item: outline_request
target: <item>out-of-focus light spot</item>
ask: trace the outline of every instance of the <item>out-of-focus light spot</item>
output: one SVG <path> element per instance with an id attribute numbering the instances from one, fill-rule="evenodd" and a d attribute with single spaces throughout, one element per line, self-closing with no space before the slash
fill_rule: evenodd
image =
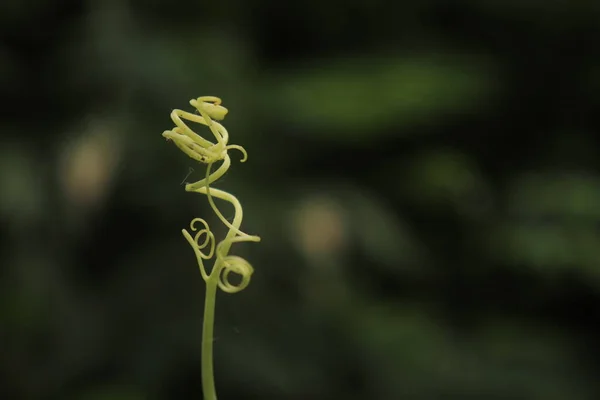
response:
<path id="1" fill-rule="evenodd" d="M 293 237 L 296 238 L 295 242 L 302 253 L 311 258 L 318 258 L 325 257 L 337 254 L 342 251 L 346 244 L 348 239 L 346 232 L 346 224 L 343 210 L 341 205 L 334 200 L 326 197 L 313 197 L 304 200 L 297 206 L 292 215 Z"/>
<path id="2" fill-rule="evenodd" d="M 97 207 L 106 197 L 120 159 L 120 148 L 114 130 L 104 121 L 94 121 L 88 125 L 87 130 L 66 145 L 60 157 L 59 168 L 59 176 L 63 192 L 68 202 L 79 209 L 88 209 Z"/>

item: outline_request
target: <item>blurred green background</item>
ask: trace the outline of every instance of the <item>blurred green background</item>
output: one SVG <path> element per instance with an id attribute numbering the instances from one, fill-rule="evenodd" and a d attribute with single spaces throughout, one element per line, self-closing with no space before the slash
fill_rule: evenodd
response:
<path id="1" fill-rule="evenodd" d="M 215 348 L 216 386 L 221 399 L 600 399 L 600 323 L 600 168 L 597 108 L 600 104 L 600 2 L 576 0 L 349 1 L 177 1 L 2 1 L 0 8 L 0 136 L 0 399 L 201 399 L 200 349 L 204 288 L 192 251 L 179 232 L 195 217 L 206 217 L 219 235 L 224 232 L 203 196 L 186 193 L 181 181 L 201 180 L 205 170 L 160 136 L 173 125 L 168 115 L 174 107 L 188 110 L 191 97 L 219 95 L 230 112 L 224 123 L 234 144 L 244 145 L 250 155 L 246 165 L 236 162 L 217 186 L 237 195 L 245 209 L 244 231 L 262 236 L 262 243 L 233 246 L 256 268 L 250 287 L 235 295 L 218 294 Z"/>

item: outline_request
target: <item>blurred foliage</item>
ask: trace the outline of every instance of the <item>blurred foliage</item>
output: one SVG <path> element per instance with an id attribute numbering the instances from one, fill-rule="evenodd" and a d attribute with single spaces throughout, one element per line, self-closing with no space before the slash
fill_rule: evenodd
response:
<path id="1" fill-rule="evenodd" d="M 244 203 L 246 232 L 262 236 L 262 243 L 238 248 L 256 267 L 251 285 L 239 295 L 218 295 L 215 358 L 217 389 L 222 399 L 594 399 L 600 397 L 597 308 L 600 304 L 600 142 L 598 138 L 600 5 L 586 1 L 493 1 L 347 2 L 137 1 L 4 1 L 0 6 L 0 87 L 4 102 L 0 132 L 0 399 L 161 399 L 200 398 L 200 339 L 204 288 L 191 251 L 179 233 L 193 217 L 212 215 L 205 198 L 184 192 L 182 183 L 202 177 L 204 169 L 164 142 L 160 133 L 171 126 L 169 112 L 199 95 L 219 95 L 230 110 L 225 123 L 232 140 L 248 149 L 248 163 L 235 163 L 221 182 Z"/>
<path id="2" fill-rule="evenodd" d="M 354 139 L 355 135 L 372 136 L 372 127 L 395 126 L 387 132 L 391 135 L 398 135 L 397 129 L 405 128 L 408 124 L 423 123 L 435 116 L 440 117 L 448 113 L 468 112 L 474 108 L 481 109 L 492 86 L 492 76 L 478 59 L 460 61 L 457 53 L 445 58 L 435 54 L 434 49 L 431 56 L 373 57 L 356 56 L 356 58 L 332 62 L 318 60 L 310 66 L 303 65 L 302 72 L 296 74 L 288 72 L 276 79 L 274 93 L 271 97 L 283 109 L 278 115 L 320 138 L 336 134 L 336 140 L 343 142 Z M 366 140 L 361 136 L 356 140 Z"/>

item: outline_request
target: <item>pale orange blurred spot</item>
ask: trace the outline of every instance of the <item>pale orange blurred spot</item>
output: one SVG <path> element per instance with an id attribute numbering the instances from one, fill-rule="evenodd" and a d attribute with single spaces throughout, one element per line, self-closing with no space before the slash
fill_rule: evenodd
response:
<path id="1" fill-rule="evenodd" d="M 104 201 L 113 179 L 120 157 L 120 148 L 114 131 L 105 121 L 99 120 L 90 122 L 87 130 L 67 144 L 62 152 L 59 167 L 59 177 L 65 198 L 70 204 L 82 211 L 96 208 Z"/>
<path id="2" fill-rule="evenodd" d="M 295 242 L 299 247 L 300 251 L 309 257 L 319 258 L 339 254 L 345 246 L 347 240 L 345 216 L 342 207 L 336 200 L 322 196 L 305 199 L 293 213 L 293 222 Z"/>

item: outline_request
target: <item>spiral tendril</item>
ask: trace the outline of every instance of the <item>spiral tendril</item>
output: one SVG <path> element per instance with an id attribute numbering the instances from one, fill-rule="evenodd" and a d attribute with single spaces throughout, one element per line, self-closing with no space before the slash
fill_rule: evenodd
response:
<path id="1" fill-rule="evenodd" d="M 236 293 L 247 287 L 250 282 L 251 276 L 254 271 L 251 265 L 243 258 L 238 256 L 230 255 L 223 258 L 223 267 L 219 278 L 218 285 L 220 289 L 228 293 Z M 242 278 L 242 281 L 238 284 L 233 284 L 228 280 L 231 273 L 239 274 Z"/>
<path id="2" fill-rule="evenodd" d="M 223 120 L 228 111 L 225 107 L 221 106 L 221 99 L 212 95 L 190 100 L 191 105 L 195 107 L 198 114 L 175 109 L 170 115 L 176 127 L 163 132 L 163 137 L 171 141 L 186 154 L 193 159 L 207 165 L 206 175 L 202 180 L 186 185 L 186 191 L 199 193 L 206 195 L 210 205 L 218 218 L 230 230 L 218 246 L 215 245 L 215 236 L 204 219 L 196 218 L 191 221 L 190 228 L 194 235 L 186 230 L 181 232 L 192 247 L 196 255 L 203 279 L 207 281 L 216 273 L 219 277 L 219 287 L 229 293 L 238 292 L 248 285 L 253 270 L 249 263 L 240 257 L 227 254 L 233 243 L 243 241 L 259 242 L 260 238 L 246 233 L 240 230 L 242 219 L 242 209 L 240 203 L 233 195 L 210 186 L 226 173 L 231 163 L 227 150 L 239 150 L 242 154 L 241 163 L 248 159 L 247 151 L 240 145 L 228 144 L 229 134 L 224 126 L 216 120 Z M 235 214 L 232 223 L 225 217 L 214 201 L 215 196 L 230 203 L 235 207 Z M 196 123 L 208 127 L 214 136 L 214 142 L 202 137 L 191 128 L 189 123 Z M 238 285 L 233 285 L 228 279 L 231 272 L 242 275 L 242 282 Z M 210 260 L 216 254 L 215 265 L 209 274 L 206 270 L 202 260 Z M 211 172 L 212 165 L 220 161 L 222 165 L 216 170 Z M 196 227 L 197 222 L 203 225 L 201 230 Z"/>
<path id="3" fill-rule="evenodd" d="M 171 141 L 181 150 L 194 160 L 207 165 L 206 174 L 202 180 L 185 185 L 185 191 L 205 194 L 212 209 L 220 220 L 229 230 L 224 239 L 218 244 L 205 219 L 195 217 L 190 224 L 190 232 L 184 228 L 181 232 L 194 251 L 202 278 L 206 283 L 206 291 L 202 346 L 202 381 L 205 400 L 216 400 L 212 361 L 212 353 L 215 301 L 217 287 L 227 293 L 236 293 L 244 289 L 249 285 L 254 269 L 248 261 L 241 257 L 229 254 L 232 244 L 242 242 L 260 242 L 260 237 L 246 234 L 240 230 L 243 217 L 243 211 L 240 203 L 236 197 L 227 192 L 209 186 L 224 175 L 232 164 L 227 150 L 239 150 L 242 154 L 241 162 L 245 162 L 249 156 L 241 145 L 228 144 L 229 134 L 223 125 L 216 121 L 224 120 L 228 110 L 221 105 L 221 99 L 212 95 L 190 100 L 191 104 L 199 114 L 174 109 L 170 115 L 175 127 L 163 132 L 162 136 Z M 226 201 L 233 205 L 235 211 L 232 222 L 227 220 L 214 202 L 214 197 Z M 186 121 L 207 126 L 213 134 L 215 142 L 205 139 L 191 129 Z M 205 269 L 204 261 L 214 257 L 214 263 L 210 273 Z M 240 280 L 237 284 L 231 281 L 232 275 L 238 275 Z M 212 164 L 221 162 L 217 169 L 211 173 Z M 203 225 L 200 229 L 196 226 L 197 222 Z"/>

